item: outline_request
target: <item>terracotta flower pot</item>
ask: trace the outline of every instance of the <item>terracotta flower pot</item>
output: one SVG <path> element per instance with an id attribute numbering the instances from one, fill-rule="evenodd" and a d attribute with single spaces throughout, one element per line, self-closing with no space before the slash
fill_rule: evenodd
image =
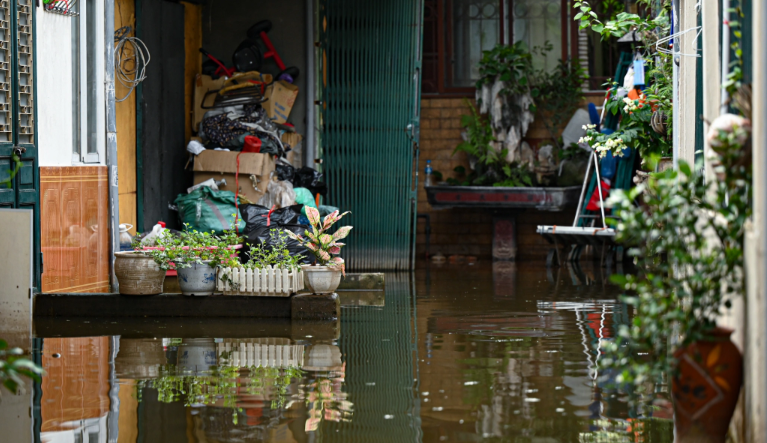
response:
<path id="1" fill-rule="evenodd" d="M 732 329 L 716 328 L 710 334 L 709 338 L 694 343 L 685 348 L 679 350 L 674 354 L 678 361 L 678 372 L 672 381 L 672 393 L 675 415 L 675 443 L 724 443 L 729 425 L 737 403 L 742 381 L 742 357 L 738 349 L 729 339 Z"/>

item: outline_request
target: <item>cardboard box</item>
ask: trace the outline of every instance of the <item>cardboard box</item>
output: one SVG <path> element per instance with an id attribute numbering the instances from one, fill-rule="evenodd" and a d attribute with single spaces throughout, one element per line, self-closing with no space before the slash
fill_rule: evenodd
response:
<path id="1" fill-rule="evenodd" d="M 282 81 L 276 81 L 267 88 L 265 96 L 268 100 L 262 104 L 269 118 L 278 123 L 285 123 L 289 116 L 299 91 L 298 86 Z"/>
<path id="2" fill-rule="evenodd" d="M 242 153 L 240 157 L 239 174 L 239 189 L 238 193 L 243 195 L 255 204 L 266 192 L 271 174 L 275 169 L 275 161 L 271 155 L 255 153 Z M 206 150 L 195 158 L 194 167 L 194 184 L 200 183 L 211 178 L 218 180 L 225 179 L 227 184 L 219 189 L 235 192 L 235 177 L 237 170 L 237 156 L 240 152 Z M 256 182 L 254 188 L 254 177 Z"/>

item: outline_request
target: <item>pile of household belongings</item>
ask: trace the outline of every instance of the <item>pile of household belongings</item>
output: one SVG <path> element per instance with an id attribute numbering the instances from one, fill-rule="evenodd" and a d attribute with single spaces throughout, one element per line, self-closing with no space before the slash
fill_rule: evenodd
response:
<path id="1" fill-rule="evenodd" d="M 196 79 L 194 102 L 194 127 L 198 136 L 190 139 L 187 149 L 193 162 L 194 184 L 174 202 L 184 223 L 197 230 L 219 233 L 235 227 L 252 242 L 263 244 L 266 230 L 276 228 L 297 231 L 308 226 L 304 206 L 308 205 L 319 209 L 322 214 L 332 212 L 335 208 L 318 205 L 319 197 L 327 194 L 327 187 L 322 180 L 322 174 L 309 167 L 296 169 L 291 163 L 302 138 L 287 121 L 298 91 L 298 87 L 281 80 L 273 83 L 272 75 L 255 72 L 235 73 L 228 77 L 213 78 L 206 75 L 198 75 Z"/>

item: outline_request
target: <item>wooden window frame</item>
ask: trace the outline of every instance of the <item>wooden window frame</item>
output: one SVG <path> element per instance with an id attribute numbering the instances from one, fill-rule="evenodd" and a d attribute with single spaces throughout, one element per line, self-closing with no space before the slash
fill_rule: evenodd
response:
<path id="1" fill-rule="evenodd" d="M 437 78 L 437 92 L 426 92 L 421 95 L 430 98 L 449 97 L 474 97 L 476 89 L 472 87 L 456 87 L 448 86 L 447 78 L 449 74 L 446 63 L 449 58 L 450 45 L 448 45 L 452 37 L 451 23 L 447 21 L 445 4 L 454 0 L 436 0 L 437 21 L 437 60 L 436 64 Z M 578 45 L 578 27 L 576 23 L 568 18 L 569 12 L 575 0 L 560 0 L 561 25 L 567 25 L 567 32 L 563 32 L 561 36 L 561 44 L 562 52 L 560 56 L 562 60 L 574 60 L 579 58 Z M 506 12 L 503 0 L 498 0 L 501 19 L 499 29 L 502 39 L 507 28 L 509 41 L 504 43 L 509 44 L 514 41 L 513 13 L 509 13 L 508 21 L 503 19 Z M 604 95 L 604 91 L 586 91 L 585 95 L 589 96 Z M 515 0 L 508 0 L 508 12 L 513 11 Z"/>

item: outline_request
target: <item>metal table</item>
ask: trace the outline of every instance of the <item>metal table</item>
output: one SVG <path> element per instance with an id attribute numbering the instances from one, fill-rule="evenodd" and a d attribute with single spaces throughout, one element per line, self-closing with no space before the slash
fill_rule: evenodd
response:
<path id="1" fill-rule="evenodd" d="M 429 204 L 435 209 L 460 208 L 491 209 L 501 212 L 494 217 L 493 248 L 493 259 L 515 260 L 517 250 L 516 227 L 515 213 L 524 210 L 536 210 L 554 212 L 560 212 L 567 208 L 577 206 L 581 186 L 563 187 L 493 187 L 471 186 L 454 186 L 441 185 L 425 187 Z"/>

